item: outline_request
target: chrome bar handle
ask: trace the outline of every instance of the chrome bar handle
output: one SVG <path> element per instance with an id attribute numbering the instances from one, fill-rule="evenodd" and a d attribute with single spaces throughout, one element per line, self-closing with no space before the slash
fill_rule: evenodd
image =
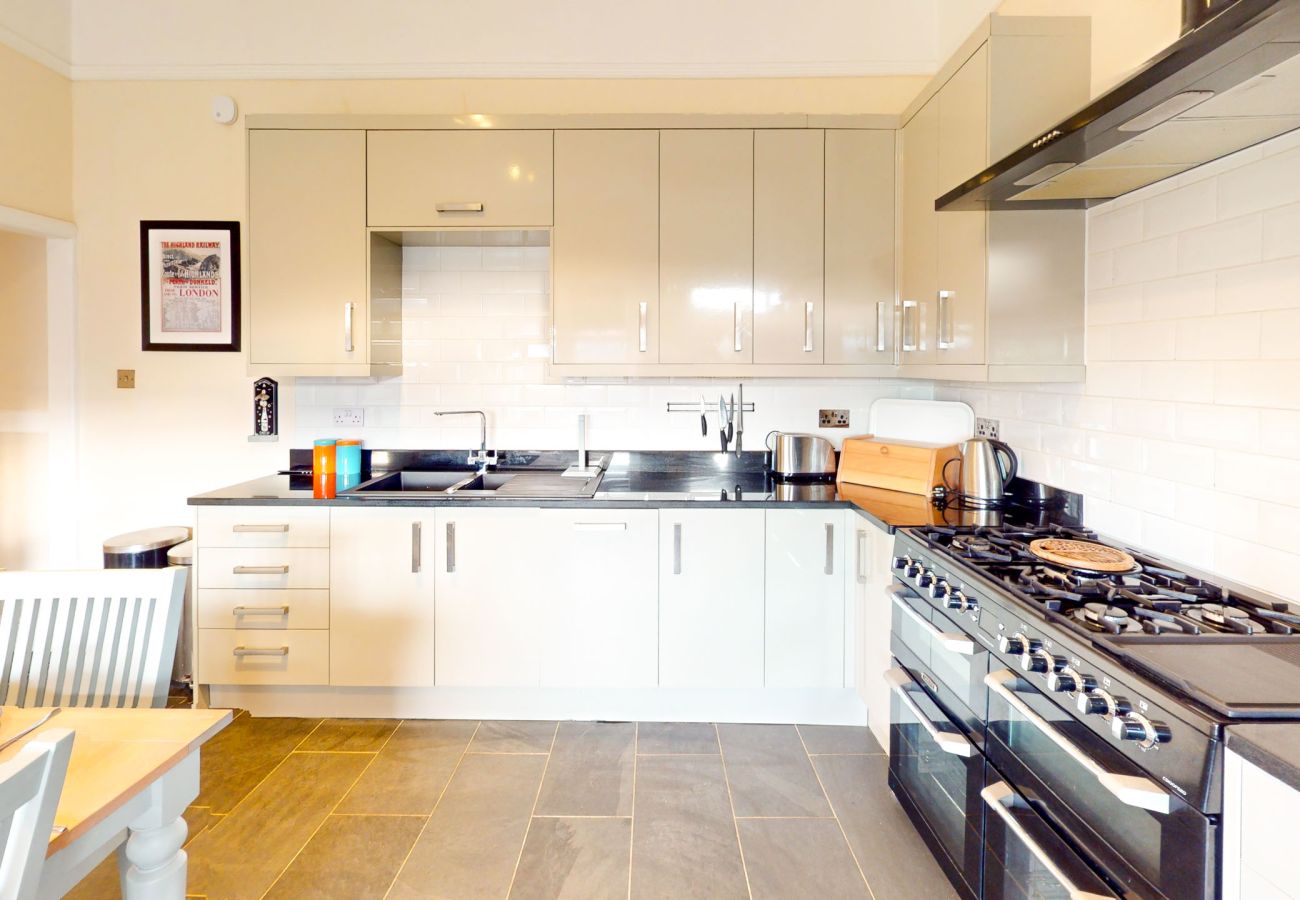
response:
<path id="1" fill-rule="evenodd" d="M 919 318 L 919 310 L 917 301 L 911 300 L 904 300 L 902 304 L 902 327 L 901 348 L 904 353 L 918 350 L 919 336 L 912 331 L 917 325 Z"/>
<path id="2" fill-rule="evenodd" d="M 972 743 L 962 735 L 956 732 L 944 731 L 937 728 L 909 696 L 909 692 L 916 687 L 906 669 L 892 668 L 883 675 L 886 682 L 902 703 L 916 718 L 932 739 L 942 751 L 957 756 L 969 758 L 975 753 Z"/>
<path id="3" fill-rule="evenodd" d="M 353 352 L 354 348 L 353 333 L 353 312 L 354 304 L 350 302 L 344 303 L 344 348 L 345 352 Z"/>
<path id="4" fill-rule="evenodd" d="M 484 212 L 484 204 L 481 202 L 441 202 L 435 204 L 435 211 L 441 213 L 472 212 Z"/>
<path id="5" fill-rule="evenodd" d="M 834 575 L 834 524 L 829 522 L 825 524 L 825 552 L 824 575 Z"/>
<path id="6" fill-rule="evenodd" d="M 956 344 L 953 335 L 952 302 L 954 291 L 940 290 L 937 295 L 938 299 L 938 315 L 939 321 L 938 325 L 937 344 L 938 348 L 950 348 Z"/>
<path id="7" fill-rule="evenodd" d="M 236 616 L 255 615 L 269 615 L 288 616 L 290 609 L 289 605 L 269 606 L 260 607 L 239 605 L 232 608 L 232 615 Z"/>
<path id="8" fill-rule="evenodd" d="M 233 648 L 233 655 L 236 657 L 265 656 L 284 657 L 288 655 L 290 648 L 284 645 L 277 647 L 249 647 L 240 645 Z"/>
<path id="9" fill-rule="evenodd" d="M 673 566 L 672 573 L 679 576 L 682 572 L 682 523 L 674 523 L 673 528 Z"/>
<path id="10" fill-rule="evenodd" d="M 1072 900 L 1103 900 L 1107 896 L 1081 890 L 1074 885 L 1060 868 L 1028 833 L 1023 826 L 1010 811 L 1016 800 L 1015 792 L 1004 782 L 1000 781 L 981 790 L 981 796 L 990 809 L 995 813 L 1005 826 L 1026 848 L 1035 859 L 1051 873 Z"/>
<path id="11" fill-rule="evenodd" d="M 255 566 L 237 565 L 232 568 L 232 574 L 239 575 L 287 575 L 289 572 L 289 566 L 286 564 L 282 565 Z"/>
<path id="12" fill-rule="evenodd" d="M 734 351 L 739 352 L 743 350 L 740 303 L 737 301 L 733 303 L 733 347 Z"/>
<path id="13" fill-rule="evenodd" d="M 639 315 L 638 348 L 639 352 L 647 352 L 648 344 L 647 328 L 648 308 L 648 303 L 644 301 L 639 303 Z"/>
<path id="14" fill-rule="evenodd" d="M 455 533 L 455 522 L 447 522 L 446 527 L 446 572 L 451 573 L 455 572 L 456 562 Z"/>
<path id="15" fill-rule="evenodd" d="M 237 524 L 231 527 L 234 533 L 287 533 L 290 527 L 289 524 Z"/>
<path id="16" fill-rule="evenodd" d="M 858 583 L 867 583 L 867 570 L 866 559 L 868 550 L 867 547 L 867 532 L 860 530 L 857 533 L 857 556 L 856 579 Z"/>
<path id="17" fill-rule="evenodd" d="M 1173 796 L 1146 777 L 1108 772 L 1067 738 L 1053 725 L 1034 711 L 1018 696 L 1013 687 L 1018 679 L 1012 671 L 1004 669 L 987 674 L 984 680 L 988 687 L 1062 751 L 1092 775 L 1114 796 L 1127 805 L 1163 814 L 1169 814 L 1173 808 Z"/>
<path id="18" fill-rule="evenodd" d="M 967 656 L 972 656 L 976 653 L 974 641 L 963 634 L 943 632 L 910 607 L 903 599 L 907 590 L 894 584 L 885 589 L 893 604 L 916 623 L 934 641 L 947 650 Z"/>
<path id="19" fill-rule="evenodd" d="M 814 348 L 813 345 L 813 317 L 814 305 L 812 301 L 805 301 L 805 327 L 804 352 L 812 352 Z"/>
<path id="20" fill-rule="evenodd" d="M 411 524 L 411 571 L 414 575 L 420 573 L 422 569 L 422 522 L 416 521 Z"/>
<path id="21" fill-rule="evenodd" d="M 886 316 L 887 302 L 882 300 L 877 302 L 876 307 L 876 352 L 884 352 L 886 349 Z"/>

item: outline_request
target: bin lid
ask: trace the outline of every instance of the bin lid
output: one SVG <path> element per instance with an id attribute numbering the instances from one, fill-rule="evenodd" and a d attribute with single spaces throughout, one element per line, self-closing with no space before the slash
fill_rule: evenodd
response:
<path id="1" fill-rule="evenodd" d="M 192 565 L 193 560 L 194 544 L 193 540 L 187 540 L 169 549 L 167 553 L 167 560 L 169 565 L 176 566 L 180 565 L 187 566 Z"/>
<path id="2" fill-rule="evenodd" d="M 126 533 L 107 539 L 103 545 L 103 552 L 113 554 L 128 554 L 144 552 L 170 547 L 191 539 L 191 529 L 183 526 L 164 526 Z"/>

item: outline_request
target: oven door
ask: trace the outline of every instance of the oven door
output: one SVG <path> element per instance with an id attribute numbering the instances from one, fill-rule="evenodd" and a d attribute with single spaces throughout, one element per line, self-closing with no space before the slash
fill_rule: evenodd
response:
<path id="1" fill-rule="evenodd" d="M 1034 810 L 1075 846 L 1085 850 L 1092 864 L 1126 892 L 1142 896 L 1195 898 L 1215 896 L 1217 823 L 1149 777 L 1129 759 L 1009 669 L 989 673 L 989 720 L 985 750 L 991 764 L 1022 796 L 1034 799 Z"/>
<path id="2" fill-rule="evenodd" d="M 894 583 L 885 590 L 892 604 L 891 650 L 898 659 L 915 674 L 919 672 L 946 712 L 979 741 L 983 738 L 988 693 L 983 679 L 989 670 L 990 653 L 984 645 L 967 634 L 957 630 L 953 623 L 904 585 Z"/>
<path id="3" fill-rule="evenodd" d="M 983 801 L 980 796 L 984 777 L 984 759 L 978 748 L 945 714 L 920 683 L 904 668 L 893 668 L 885 675 L 892 689 L 890 731 L 889 785 L 954 885 L 968 897 L 979 895 Z"/>
<path id="4" fill-rule="evenodd" d="M 983 879 L 983 899 L 988 900 L 1091 900 L 1095 898 L 1114 898 L 1119 896 L 1037 813 L 1031 804 L 1005 782 L 991 777 L 991 783 L 981 793 L 986 806 L 985 841 L 986 852 Z"/>

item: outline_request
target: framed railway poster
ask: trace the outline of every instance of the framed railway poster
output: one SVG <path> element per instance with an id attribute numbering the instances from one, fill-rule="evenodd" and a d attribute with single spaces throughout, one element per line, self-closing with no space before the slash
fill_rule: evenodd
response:
<path id="1" fill-rule="evenodd" d="M 240 299 L 241 293 L 239 223 L 234 221 L 181 221 L 161 220 L 140 222 L 140 242 L 142 293 L 142 349 L 166 351 L 240 351 Z"/>

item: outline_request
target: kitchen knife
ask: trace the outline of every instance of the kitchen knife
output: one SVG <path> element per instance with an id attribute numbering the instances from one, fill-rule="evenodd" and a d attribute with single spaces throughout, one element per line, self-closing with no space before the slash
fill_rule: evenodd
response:
<path id="1" fill-rule="evenodd" d="M 728 417 L 725 399 L 721 394 L 718 401 L 718 407 L 719 419 L 718 428 L 720 440 L 721 452 L 725 454 L 727 451 L 729 442 L 728 427 Z"/>
<path id="2" fill-rule="evenodd" d="M 702 436 L 707 436 L 706 402 L 703 394 L 700 399 L 700 423 Z"/>
<path id="3" fill-rule="evenodd" d="M 743 383 L 738 386 L 737 404 L 735 408 L 735 454 L 738 459 L 741 457 L 742 449 L 744 426 L 744 415 Z"/>
<path id="4" fill-rule="evenodd" d="M 727 436 L 728 444 L 733 440 L 735 429 L 735 415 L 736 405 L 735 394 L 733 393 L 730 399 L 730 405 L 728 409 L 727 424 Z"/>

